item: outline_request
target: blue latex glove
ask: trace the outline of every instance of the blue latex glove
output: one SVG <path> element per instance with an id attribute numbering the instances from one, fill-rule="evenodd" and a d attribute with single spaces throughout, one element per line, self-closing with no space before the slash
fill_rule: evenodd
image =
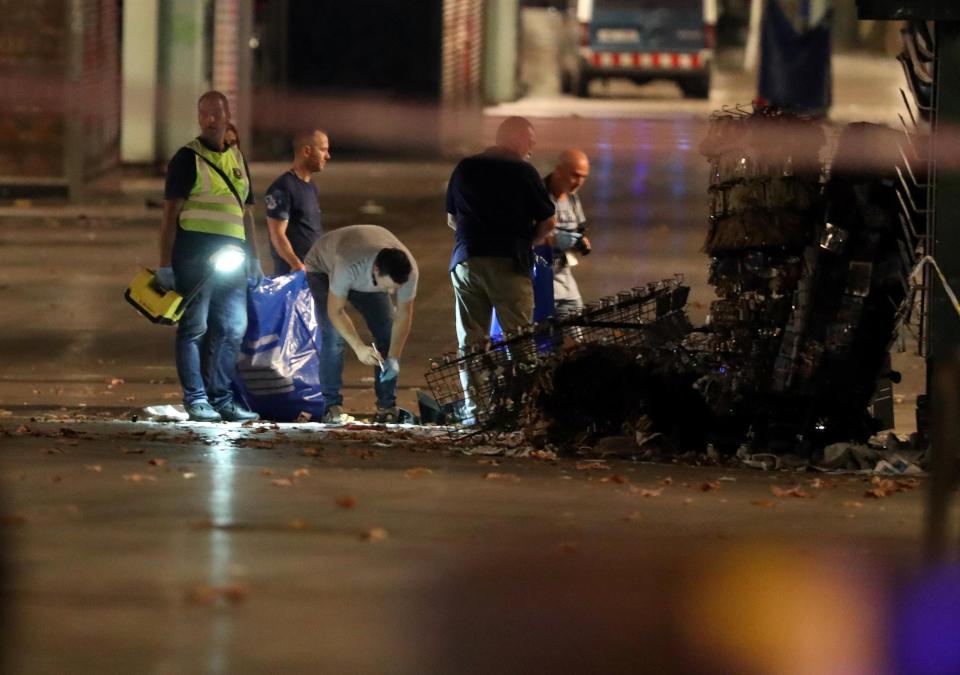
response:
<path id="1" fill-rule="evenodd" d="M 265 276 L 259 259 L 255 258 L 249 258 L 247 264 L 247 270 L 248 278 L 254 287 L 258 286 L 263 280 Z"/>
<path id="2" fill-rule="evenodd" d="M 156 285 L 165 290 L 175 290 L 175 276 L 172 266 L 165 266 L 156 270 L 155 275 L 155 281 Z"/>
<path id="3" fill-rule="evenodd" d="M 554 247 L 561 250 L 566 250 L 571 248 L 582 238 L 582 234 L 572 230 L 561 229 L 557 228 L 554 233 Z"/>
<path id="4" fill-rule="evenodd" d="M 399 359 L 393 357 L 389 357 L 384 361 L 379 380 L 383 382 L 395 379 L 398 377 L 400 369 Z"/>

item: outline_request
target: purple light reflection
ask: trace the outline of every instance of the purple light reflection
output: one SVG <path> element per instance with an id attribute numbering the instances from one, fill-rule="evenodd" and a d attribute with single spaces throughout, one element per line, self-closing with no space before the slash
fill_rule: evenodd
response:
<path id="1" fill-rule="evenodd" d="M 893 619 L 893 639 L 895 654 L 896 672 L 913 675 L 944 675 L 960 673 L 960 567 L 954 566 L 935 570 L 908 587 L 899 601 L 896 615 Z"/>

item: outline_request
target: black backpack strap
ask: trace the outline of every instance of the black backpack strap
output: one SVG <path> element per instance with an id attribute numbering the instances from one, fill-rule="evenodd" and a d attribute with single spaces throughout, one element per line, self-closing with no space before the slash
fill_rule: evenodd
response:
<path id="1" fill-rule="evenodd" d="M 208 164 L 211 168 L 217 172 L 224 181 L 234 196 L 237 200 L 242 212 L 245 208 L 244 200 L 240 196 L 237 190 L 231 181 L 223 171 L 217 166 L 215 164 L 192 148 L 189 149 L 198 157 Z"/>

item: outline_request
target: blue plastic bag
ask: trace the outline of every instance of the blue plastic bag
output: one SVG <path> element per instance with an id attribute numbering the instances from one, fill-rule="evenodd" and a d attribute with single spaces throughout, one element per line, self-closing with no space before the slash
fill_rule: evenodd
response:
<path id="1" fill-rule="evenodd" d="M 531 272 L 531 278 L 534 294 L 534 322 L 540 322 L 553 316 L 555 309 L 555 304 L 553 286 L 553 249 L 548 245 L 542 245 L 534 248 L 535 255 L 534 262 Z M 503 340 L 503 331 L 494 309 L 491 324 L 490 337 L 496 344 Z"/>
<path id="2" fill-rule="evenodd" d="M 265 280 L 248 290 L 248 326 L 238 362 L 236 388 L 246 405 L 265 419 L 277 421 L 291 421 L 307 419 L 319 421 L 325 409 L 319 378 L 319 349 L 321 340 L 313 301 L 304 272 L 300 271 Z"/>

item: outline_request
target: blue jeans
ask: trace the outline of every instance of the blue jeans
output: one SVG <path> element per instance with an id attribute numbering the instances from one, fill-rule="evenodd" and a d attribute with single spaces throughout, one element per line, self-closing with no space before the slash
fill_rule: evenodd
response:
<path id="1" fill-rule="evenodd" d="M 179 322 L 176 339 L 176 365 L 186 405 L 206 400 L 217 409 L 232 401 L 231 383 L 234 379 L 239 349 L 247 327 L 246 286 L 245 266 L 241 266 L 239 270 L 228 275 L 214 274 L 191 301 Z M 184 261 L 174 266 L 177 291 L 186 296 L 198 285 L 209 268 L 208 261 L 204 258 Z"/>
<path id="2" fill-rule="evenodd" d="M 344 340 L 329 319 L 327 308 L 329 277 L 324 273 L 307 273 L 307 280 L 314 299 L 321 333 L 320 366 L 321 386 L 326 406 L 342 405 L 343 399 L 341 394 L 342 382 Z M 349 291 L 347 300 L 362 316 L 373 337 L 378 350 L 385 359 L 389 352 L 394 313 L 394 307 L 387 293 Z M 380 381 L 380 366 L 374 366 L 374 386 L 378 408 L 390 408 L 396 405 L 397 377 L 385 382 Z"/>

